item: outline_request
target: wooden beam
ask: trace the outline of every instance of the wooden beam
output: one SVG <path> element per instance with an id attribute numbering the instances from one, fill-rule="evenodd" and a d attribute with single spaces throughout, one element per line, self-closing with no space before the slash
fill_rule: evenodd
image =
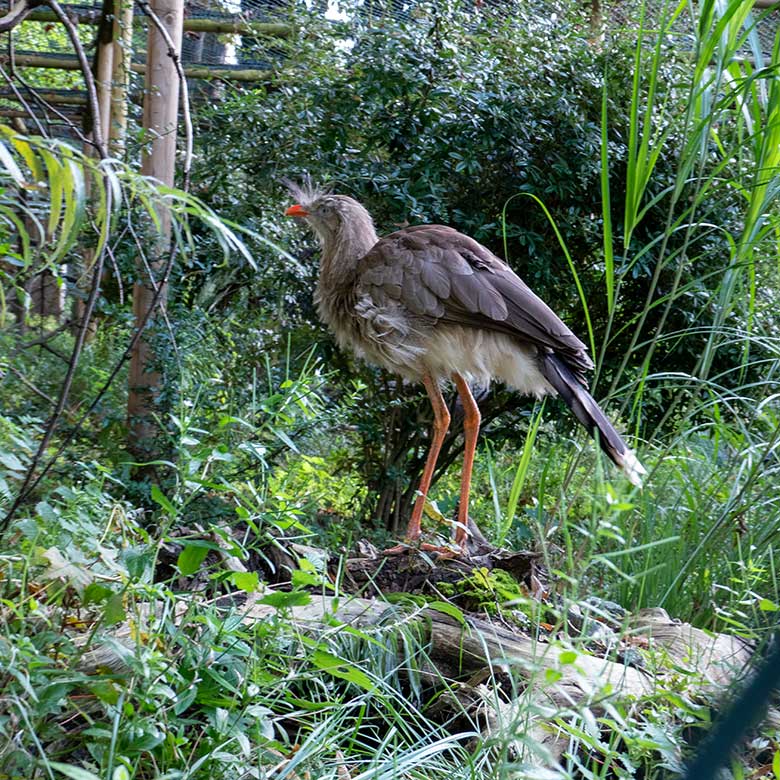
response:
<path id="1" fill-rule="evenodd" d="M 289 37 L 293 31 L 290 24 L 226 18 L 191 17 L 184 19 L 183 26 L 184 31 L 216 33 L 230 33 L 250 35 L 262 35 L 274 37 Z M 72 18 L 80 24 L 98 25 L 100 20 L 100 9 L 88 9 L 80 8 L 71 12 L 66 5 L 66 10 Z M 37 8 L 29 13 L 26 17 L 26 21 L 49 22 L 58 22 L 57 18 L 53 12 L 47 8 Z"/>
<path id="2" fill-rule="evenodd" d="M 0 116 L 13 119 L 13 118 L 30 119 L 30 113 L 24 110 L 18 109 L 4 108 L 0 107 Z M 65 122 L 57 117 L 54 117 L 49 120 L 49 124 L 65 124 Z"/>
<path id="3" fill-rule="evenodd" d="M 48 92 L 44 90 L 36 90 L 35 93 L 37 97 L 46 102 L 54 105 L 67 106 L 83 106 L 87 104 L 86 95 L 82 93 L 70 93 Z M 0 100 L 4 100 L 14 102 L 18 102 L 19 98 L 13 93 L 9 91 L 0 93 Z M 29 102 L 36 104 L 31 98 Z"/>
<path id="4" fill-rule="evenodd" d="M 184 19 L 184 30 L 190 32 L 202 32 L 206 33 L 256 35 L 285 38 L 291 36 L 292 28 L 289 24 L 226 19 L 216 19 L 197 17 Z"/>
<path id="5" fill-rule="evenodd" d="M 273 71 L 253 69 L 233 69 L 222 66 L 217 67 L 199 66 L 184 66 L 185 75 L 189 78 L 206 80 L 213 79 L 248 82 L 267 81 L 273 77 Z M 58 56 L 21 54 L 16 54 L 14 58 L 15 65 L 25 67 L 47 68 L 65 70 L 81 70 L 78 61 L 74 58 Z M 146 74 L 146 65 L 142 63 L 131 63 L 131 70 L 136 73 Z M 9 60 L 8 54 L 0 54 L 0 64 L 7 64 Z"/>
<path id="6" fill-rule="evenodd" d="M 249 82 L 262 82 L 271 80 L 274 76 L 274 72 L 269 70 L 247 69 L 233 69 L 222 66 L 209 67 L 207 66 L 185 66 L 184 71 L 187 78 L 205 80 L 215 79 L 228 81 Z"/>

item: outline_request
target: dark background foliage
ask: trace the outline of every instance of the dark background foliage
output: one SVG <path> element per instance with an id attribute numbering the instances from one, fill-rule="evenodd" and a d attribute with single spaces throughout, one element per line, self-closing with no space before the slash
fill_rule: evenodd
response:
<path id="1" fill-rule="evenodd" d="M 633 42 L 618 35 L 597 43 L 587 39 L 588 20 L 573 3 L 541 15 L 526 3 L 500 10 L 464 10 L 436 4 L 418 8 L 412 19 L 365 19 L 347 27 L 308 17 L 289 49 L 288 76 L 259 90 L 232 93 L 212 111 L 200 111 L 199 194 L 222 213 L 297 247 L 302 267 L 297 270 L 269 255 L 261 274 L 229 271 L 189 274 L 186 299 L 226 312 L 246 306 L 261 320 L 290 334 L 295 353 L 304 353 L 319 328 L 310 302 L 318 255 L 313 237 L 279 223 L 286 198 L 280 179 L 306 176 L 363 200 L 383 232 L 407 224 L 439 221 L 471 234 L 506 259 L 584 339 L 588 335 L 584 313 L 560 244 L 535 196 L 549 209 L 572 255 L 586 297 L 597 345 L 607 329 L 600 188 L 601 105 L 604 83 L 608 79 L 609 148 L 614 226 L 622 224 Z M 336 369 L 329 390 L 337 400 L 340 385 L 360 375 L 368 385 L 361 401 L 345 412 L 345 421 L 357 434 L 357 463 L 377 504 L 370 500 L 364 511 L 394 531 L 408 510 L 421 464 L 428 411 L 416 390 L 411 391 L 336 352 L 320 332 L 326 363 Z M 595 395 L 605 392 L 633 337 L 632 319 L 646 299 L 656 258 L 652 251 L 634 265 L 624 281 L 615 318 L 623 327 L 612 331 Z M 710 245 L 701 262 L 692 256 L 683 281 L 698 298 L 693 306 L 675 306 L 665 329 L 680 332 L 710 314 L 706 274 L 717 253 Z M 493 391 L 482 405 L 495 443 L 516 439 L 529 405 Z M 690 371 L 705 336 L 664 343 L 655 353 L 655 365 L 670 371 Z M 654 196 L 674 183 L 678 140 L 671 133 L 647 191 Z M 661 200 L 631 237 L 636 246 L 662 233 L 675 217 Z M 650 431 L 667 401 L 660 391 L 646 395 L 642 418 Z M 717 211 L 720 223 L 728 222 L 731 205 L 721 196 L 704 204 L 700 218 Z M 667 88 L 684 72 L 684 51 L 665 61 Z M 648 316 L 637 344 L 652 336 L 663 307 L 657 306 Z M 641 350 L 630 356 L 622 382 L 632 382 L 642 363 Z M 443 468 L 458 455 L 457 431 L 444 443 Z M 660 298 L 672 287 L 673 265 L 662 274 L 656 295 Z M 667 251 L 672 252 L 678 239 L 672 235 Z M 616 248 L 618 267 L 625 253 Z"/>

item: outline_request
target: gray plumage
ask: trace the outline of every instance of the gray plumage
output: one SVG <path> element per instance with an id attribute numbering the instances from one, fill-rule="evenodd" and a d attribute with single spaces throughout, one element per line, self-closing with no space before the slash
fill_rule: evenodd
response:
<path id="1" fill-rule="evenodd" d="M 369 361 L 415 382 L 428 376 L 441 383 L 457 372 L 471 384 L 486 386 L 494 379 L 529 395 L 559 394 L 606 453 L 638 486 L 645 471 L 589 393 L 586 374 L 593 366 L 585 346 L 560 319 L 503 261 L 470 237 L 442 225 L 411 226 L 380 238 L 366 209 L 352 198 L 290 187 L 299 203 L 286 213 L 307 219 L 322 243 L 322 257 L 315 299 L 321 319 L 330 327 L 339 344 Z"/>

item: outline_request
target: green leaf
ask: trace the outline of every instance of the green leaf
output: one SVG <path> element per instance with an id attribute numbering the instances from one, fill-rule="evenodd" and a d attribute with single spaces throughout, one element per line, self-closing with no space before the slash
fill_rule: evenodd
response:
<path id="1" fill-rule="evenodd" d="M 259 576 L 257 572 L 232 572 L 228 579 L 238 588 L 243 591 L 249 593 L 253 593 L 257 591 L 259 587 Z"/>
<path id="2" fill-rule="evenodd" d="M 187 543 L 182 550 L 177 559 L 177 567 L 182 575 L 187 576 L 193 574 L 198 570 L 205 559 L 209 551 L 209 547 L 198 543 Z"/>
<path id="3" fill-rule="evenodd" d="M 131 578 L 138 580 L 143 578 L 153 558 L 153 556 L 148 547 L 144 546 L 127 548 L 120 557 L 125 565 L 128 573 Z"/>
<path id="4" fill-rule="evenodd" d="M 548 684 L 554 684 L 558 682 L 562 677 L 562 673 L 558 670 L 552 669 L 546 669 L 545 672 L 545 679 Z"/>
<path id="5" fill-rule="evenodd" d="M 107 704 L 116 705 L 120 697 L 120 688 L 114 682 L 105 680 L 98 680 L 89 685 L 89 690 L 101 701 Z"/>
<path id="6" fill-rule="evenodd" d="M 296 606 L 303 606 L 310 603 L 311 598 L 309 594 L 303 591 L 297 591 L 285 592 L 278 591 L 268 594 L 258 601 L 263 604 L 279 609 L 284 609 Z"/>
<path id="7" fill-rule="evenodd" d="M 74 159 L 66 157 L 59 172 L 63 190 L 65 207 L 61 227 L 61 233 L 56 247 L 53 254 L 54 259 L 61 257 L 74 242 L 78 231 L 82 224 L 86 209 L 86 192 L 82 168 Z"/>
<path id="8" fill-rule="evenodd" d="M 12 179 L 20 186 L 24 186 L 25 182 L 24 176 L 9 150 L 6 146 L 4 142 L 0 141 L 0 163 Z"/>
<path id="9" fill-rule="evenodd" d="M 114 593 L 112 589 L 100 583 L 90 583 L 84 590 L 82 601 L 83 606 L 87 606 L 91 604 L 100 603 L 110 598 Z"/>
<path id="10" fill-rule="evenodd" d="M 436 601 L 427 603 L 428 608 L 447 615 L 453 618 L 463 626 L 467 625 L 465 616 L 461 610 L 451 603 L 443 601 Z"/>
<path id="11" fill-rule="evenodd" d="M 61 172 L 62 167 L 60 163 L 52 153 L 45 149 L 41 149 L 41 154 L 47 169 L 50 193 L 49 196 L 49 206 L 50 210 L 47 230 L 47 234 L 49 238 L 53 237 L 59 223 L 62 210 L 63 186 Z"/>
<path id="12" fill-rule="evenodd" d="M 293 587 L 299 589 L 304 587 L 322 585 L 322 576 L 315 572 L 298 569 L 292 572 L 292 576 L 291 578 Z"/>
<path id="13" fill-rule="evenodd" d="M 153 484 L 151 488 L 151 498 L 167 512 L 171 517 L 175 517 L 177 513 L 176 509 L 169 499 L 165 496 L 157 485 Z"/>
<path id="14" fill-rule="evenodd" d="M 17 151 L 24 159 L 32 175 L 32 180 L 31 184 L 38 185 L 44 178 L 41 165 L 29 142 L 17 135 L 11 136 L 11 143 Z"/>
<path id="15" fill-rule="evenodd" d="M 369 676 L 359 669 L 350 663 L 326 651 L 319 649 L 315 649 L 312 653 L 310 657 L 311 662 L 319 669 L 335 677 L 352 683 L 368 691 L 372 691 L 375 687 Z"/>
<path id="16" fill-rule="evenodd" d="M 561 653 L 559 657 L 559 662 L 563 665 L 567 665 L 572 664 L 576 661 L 578 657 L 578 653 L 572 650 L 566 650 Z"/>
<path id="17" fill-rule="evenodd" d="M 178 715 L 187 710 L 196 699 L 199 689 L 197 685 L 193 684 L 178 695 L 174 707 L 174 711 L 176 715 Z"/>
<path id="18" fill-rule="evenodd" d="M 121 593 L 112 595 L 107 601 L 104 610 L 104 620 L 107 625 L 114 625 L 123 622 L 126 616 L 123 600 L 123 595 Z"/>
<path id="19" fill-rule="evenodd" d="M 24 471 L 24 466 L 17 456 L 9 452 L 0 453 L 0 462 L 12 471 Z"/>
<path id="20" fill-rule="evenodd" d="M 89 771 L 82 768 L 58 762 L 48 762 L 48 767 L 54 769 L 72 780 L 103 780 L 98 776 Z"/>
<path id="21" fill-rule="evenodd" d="M 297 446 L 286 432 L 280 429 L 271 428 L 271 432 L 284 444 L 291 449 L 294 453 L 299 453 L 299 450 Z"/>
<path id="22" fill-rule="evenodd" d="M 780 606 L 770 600 L 766 598 L 762 598 L 759 602 L 759 608 L 763 611 L 769 612 L 773 612 L 780 611 Z"/>

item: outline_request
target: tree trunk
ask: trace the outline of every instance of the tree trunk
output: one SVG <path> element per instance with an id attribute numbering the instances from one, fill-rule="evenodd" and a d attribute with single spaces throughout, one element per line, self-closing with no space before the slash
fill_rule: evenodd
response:
<path id="1" fill-rule="evenodd" d="M 169 186 L 174 184 L 176 136 L 180 87 L 174 60 L 169 56 L 167 43 L 155 24 L 149 21 L 144 106 L 144 128 L 147 138 L 152 139 L 142 155 L 142 174 L 156 179 Z M 150 322 L 151 328 L 138 341 L 131 357 L 128 402 L 129 434 L 128 448 L 140 459 L 154 458 L 157 427 L 154 421 L 162 378 L 155 356 L 152 336 L 155 320 L 153 316 Z M 171 242 L 171 218 L 169 210 L 162 207 L 158 212 L 160 231 L 150 237 L 147 261 L 155 280 L 151 278 L 141 258 L 137 264 L 137 277 L 133 292 L 133 307 L 136 326 L 140 327 L 152 306 L 156 283 L 166 262 Z M 183 0 L 152 0 L 150 7 L 170 35 L 177 57 L 181 50 L 183 15 Z M 158 308 L 164 309 L 168 292 L 163 289 Z"/>

